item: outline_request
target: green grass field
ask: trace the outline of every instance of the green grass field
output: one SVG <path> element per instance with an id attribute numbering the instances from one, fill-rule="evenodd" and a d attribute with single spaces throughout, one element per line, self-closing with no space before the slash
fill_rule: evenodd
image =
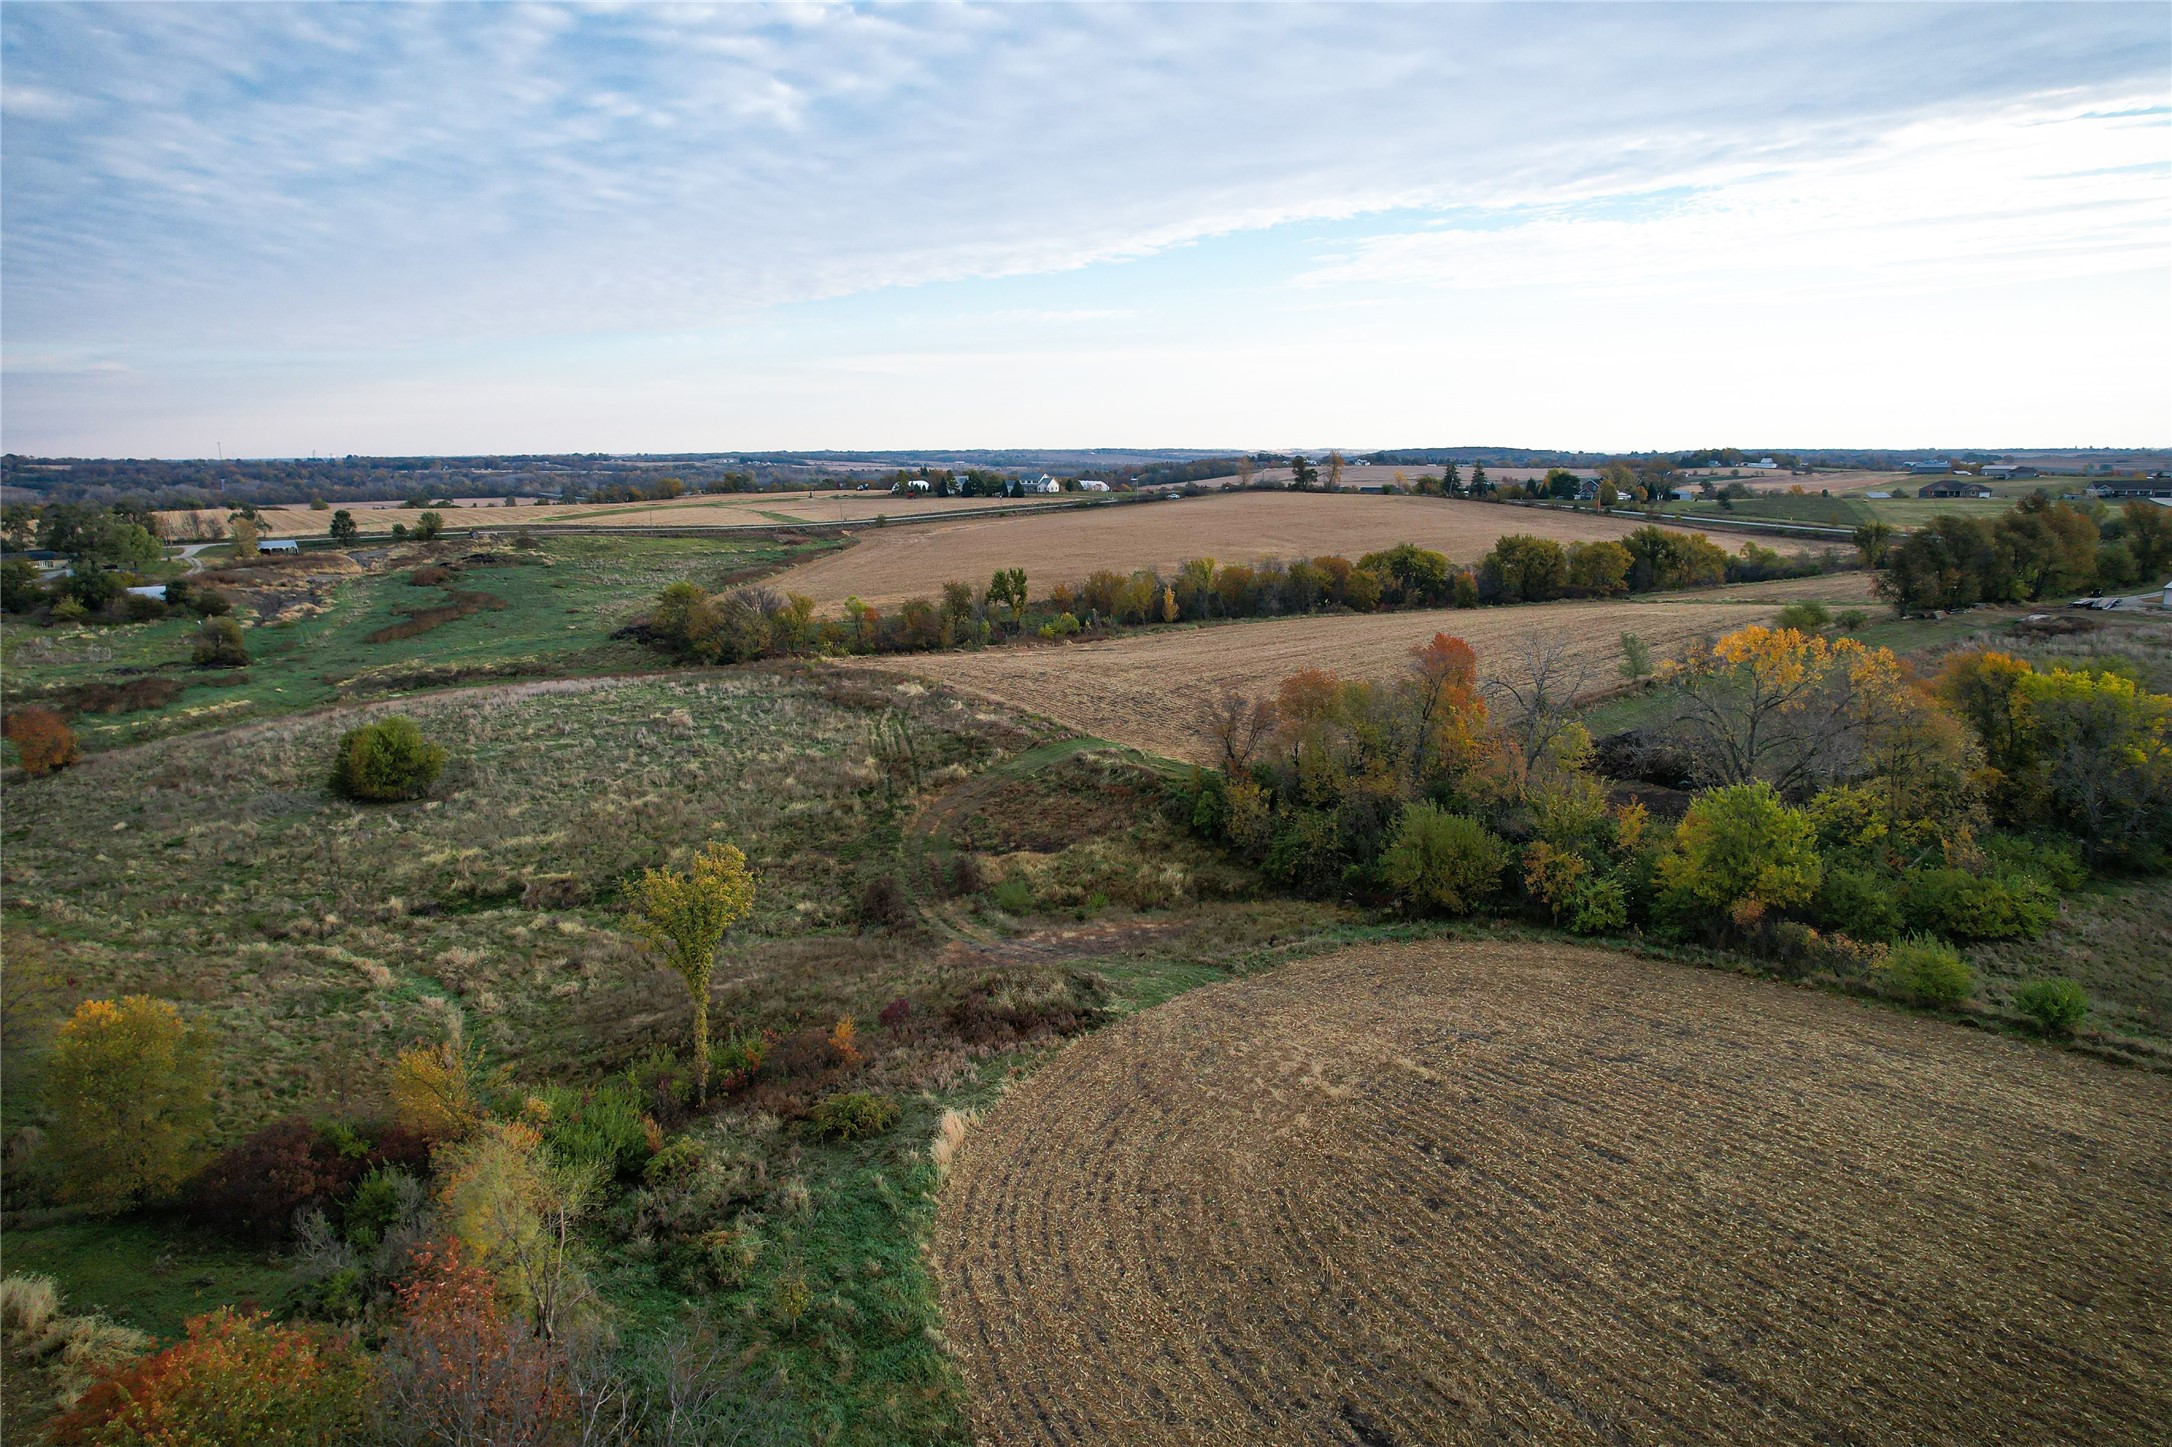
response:
<path id="1" fill-rule="evenodd" d="M 437 560 L 457 561 L 471 549 L 461 541 L 401 548 L 402 566 L 336 581 L 322 604 L 307 604 L 244 629 L 250 660 L 243 677 L 193 668 L 189 661 L 196 620 L 176 618 L 149 624 L 44 629 L 12 623 L 4 630 L 5 696 L 10 706 L 62 685 L 157 675 L 186 685 L 181 698 L 166 707 L 121 715 L 82 714 L 73 726 L 86 752 L 335 702 L 480 678 L 562 676 L 657 668 L 655 655 L 611 635 L 647 607 L 666 584 L 686 578 L 714 586 L 727 578 L 787 563 L 829 545 L 777 543 L 767 538 L 661 539 L 591 536 L 544 538 L 533 554 L 503 548 L 493 555 L 510 561 L 460 566 L 453 587 L 499 599 L 504 606 L 458 619 L 411 638 L 371 643 L 370 635 L 402 621 L 402 611 L 442 604 L 446 589 L 410 583 L 414 570 Z"/>

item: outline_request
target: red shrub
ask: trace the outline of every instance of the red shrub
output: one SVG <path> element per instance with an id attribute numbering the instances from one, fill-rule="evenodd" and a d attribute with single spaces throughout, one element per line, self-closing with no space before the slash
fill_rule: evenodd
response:
<path id="1" fill-rule="evenodd" d="M 187 1322 L 188 1339 L 139 1360 L 92 1387 L 75 1408 L 51 1424 L 49 1440 L 57 1447 L 92 1447 L 114 1442 L 179 1447 L 213 1443 L 248 1443 L 255 1447 L 323 1447 L 360 1438 L 365 1428 L 369 1374 L 365 1360 L 346 1338 L 322 1327 L 280 1327 L 261 1315 L 239 1315 L 225 1308 Z"/>
<path id="2" fill-rule="evenodd" d="M 488 1271 L 464 1260 L 457 1242 L 450 1241 L 416 1251 L 413 1274 L 398 1290 L 402 1322 L 387 1340 L 377 1366 L 386 1436 L 399 1443 L 486 1442 L 496 1447 L 538 1447 L 553 1440 L 572 1411 L 572 1401 L 551 1348 L 500 1307 Z"/>
<path id="3" fill-rule="evenodd" d="M 297 1212 L 311 1205 L 325 1206 L 347 1193 L 368 1167 L 366 1160 L 343 1155 L 311 1121 L 291 1116 L 263 1128 L 217 1157 L 199 1176 L 185 1196 L 191 1216 L 231 1233 L 270 1239 L 285 1233 Z"/>
<path id="4" fill-rule="evenodd" d="M 878 1016 L 879 1023 L 886 1029 L 896 1031 L 911 1019 L 912 1009 L 910 1002 L 902 996 L 892 1000 L 883 1007 Z"/>
<path id="5" fill-rule="evenodd" d="M 79 761 L 80 754 L 73 734 L 57 712 L 41 706 L 29 705 L 8 713 L 0 727 L 0 734 L 16 744 L 26 774 L 40 776 Z"/>

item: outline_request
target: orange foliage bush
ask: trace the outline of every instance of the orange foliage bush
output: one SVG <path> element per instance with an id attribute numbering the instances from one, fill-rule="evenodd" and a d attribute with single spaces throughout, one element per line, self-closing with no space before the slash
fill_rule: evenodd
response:
<path id="1" fill-rule="evenodd" d="M 52 1424 L 50 1440 L 58 1447 L 105 1447 L 109 1444 L 150 1447 L 192 1447 L 201 1443 L 248 1443 L 255 1447 L 325 1447 L 359 1438 L 365 1430 L 369 1376 L 365 1360 L 346 1338 L 323 1327 L 276 1325 L 261 1314 L 239 1314 L 223 1308 L 187 1322 L 187 1340 L 136 1361 L 90 1388 L 77 1406 Z"/>
<path id="2" fill-rule="evenodd" d="M 489 1270 L 467 1259 L 457 1242 L 448 1241 L 416 1251 L 410 1278 L 398 1288 L 401 1322 L 385 1344 L 377 1370 L 387 1436 L 401 1443 L 488 1442 L 500 1447 L 538 1447 L 557 1439 L 574 1405 L 551 1347 L 502 1308 Z"/>
<path id="3" fill-rule="evenodd" d="M 32 776 L 40 776 L 79 761 L 80 754 L 74 735 L 57 712 L 41 706 L 29 705 L 9 713 L 0 729 L 6 739 L 16 744 L 25 771 Z"/>

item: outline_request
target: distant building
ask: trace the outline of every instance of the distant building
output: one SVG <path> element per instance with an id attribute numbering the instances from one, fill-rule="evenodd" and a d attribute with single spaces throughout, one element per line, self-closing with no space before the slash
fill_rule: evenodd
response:
<path id="1" fill-rule="evenodd" d="M 260 539 L 257 546 L 258 554 L 285 553 L 299 553 L 299 541 L 294 539 Z"/>
<path id="2" fill-rule="evenodd" d="M 1865 492 L 1865 498 L 1876 500 L 1881 500 L 1888 499 L 1893 495 L 1888 491 L 1874 491 Z"/>
<path id="3" fill-rule="evenodd" d="M 1701 495 L 1701 489 L 1694 485 L 1675 486 L 1669 490 L 1669 496 L 1673 499 L 1679 501 L 1692 501 Z"/>
<path id="4" fill-rule="evenodd" d="M 1036 478 L 1022 478 L 1019 483 L 1022 492 L 1028 494 L 1055 494 L 1061 492 L 1061 486 L 1053 477 L 1044 474 Z"/>
<path id="5" fill-rule="evenodd" d="M 150 598 L 164 601 L 166 594 L 166 585 L 141 585 L 128 587 L 126 591 L 129 595 Z"/>
<path id="6" fill-rule="evenodd" d="M 2172 480 L 2159 475 L 2155 478 L 2109 481 L 2094 484 L 2087 490 L 2097 496 L 2109 500 L 2142 499 L 2172 499 Z"/>
<path id="7" fill-rule="evenodd" d="M 2035 478 L 2041 475 L 2038 468 L 2029 465 L 2006 463 L 1986 464 L 1981 470 L 1981 476 L 1998 479 Z"/>
<path id="8" fill-rule="evenodd" d="M 1758 470 L 1776 470 L 1778 465 L 1774 459 L 1767 457 L 1759 461 L 1745 464 L 1748 468 Z"/>
<path id="9" fill-rule="evenodd" d="M 927 493 L 931 491 L 931 485 L 928 480 L 914 478 L 893 484 L 891 491 L 894 494 Z"/>
<path id="10" fill-rule="evenodd" d="M 1920 489 L 1919 496 L 1927 498 L 1988 498 L 1993 495 L 1990 486 L 1977 480 L 1957 478 L 1952 480 L 1929 484 Z"/>
<path id="11" fill-rule="evenodd" d="M 1938 461 L 1921 461 L 1908 464 L 1906 470 L 1913 475 L 1944 475 L 1952 471 L 1952 464 L 1949 459 Z"/>
<path id="12" fill-rule="evenodd" d="M 1105 493 L 1111 491 L 1110 486 L 1106 481 L 1092 480 L 1083 480 L 1079 485 L 1081 491 L 1088 492 Z"/>

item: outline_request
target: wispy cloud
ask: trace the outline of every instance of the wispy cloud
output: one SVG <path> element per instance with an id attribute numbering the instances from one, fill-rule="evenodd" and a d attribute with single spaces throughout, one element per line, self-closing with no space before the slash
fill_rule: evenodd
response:
<path id="1" fill-rule="evenodd" d="M 10 352 L 126 357 L 148 378 L 217 357 L 222 376 L 309 358 L 496 342 L 550 352 L 575 339 L 769 326 L 797 305 L 974 281 L 1000 292 L 960 310 L 990 326 L 1066 325 L 1227 302 L 1196 325 L 1224 331 L 1273 310 L 1298 276 L 1311 302 L 1363 312 L 1387 294 L 1828 286 L 1838 293 L 2083 275 L 2165 261 L 2167 37 L 2152 6 L 808 6 L 36 5 L 0 10 L 5 63 L 5 341 Z M 1191 248 L 1183 296 L 1140 299 L 1100 283 L 1102 270 Z M 1246 238 L 1330 227 L 1326 259 L 1261 269 Z M 1081 293 L 1010 299 L 1012 282 L 1075 273 Z M 8 431 L 39 437 L 44 397 L 8 400 Z"/>

